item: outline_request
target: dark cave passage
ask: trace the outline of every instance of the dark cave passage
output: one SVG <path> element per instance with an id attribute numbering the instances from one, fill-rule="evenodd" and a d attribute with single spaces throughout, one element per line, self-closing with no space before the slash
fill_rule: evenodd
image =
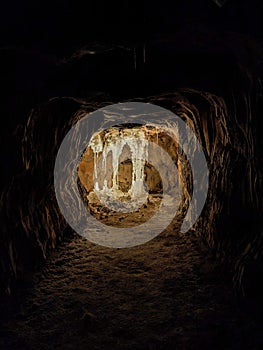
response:
<path id="1" fill-rule="evenodd" d="M 32 179 L 37 182 L 38 191 L 30 194 L 31 205 L 19 207 L 20 225 L 13 225 L 12 241 L 8 235 L 5 240 L 9 245 L 5 268 L 10 273 L 3 280 L 7 293 L 13 291 L 15 279 L 21 280 L 19 289 L 7 303 L 2 305 L 2 314 L 10 316 L 1 320 L 3 329 L 2 343 L 5 349 L 29 349 L 33 348 L 46 349 L 51 342 L 59 349 L 93 348 L 132 349 L 169 349 L 175 345 L 179 349 L 211 349 L 259 349 L 262 344 L 260 339 L 261 323 L 253 319 L 250 312 L 261 318 L 260 287 L 261 232 L 256 226 L 248 236 L 246 230 L 253 217 L 253 223 L 260 220 L 260 178 L 255 182 L 251 177 L 256 166 L 256 158 L 247 157 L 252 148 L 256 146 L 255 139 L 246 137 L 255 130 L 252 119 L 240 121 L 240 130 L 231 131 L 232 118 L 223 100 L 214 95 L 189 89 L 142 99 L 173 110 L 194 126 L 197 135 L 204 146 L 209 163 L 209 169 L 212 174 L 206 205 L 198 222 L 188 234 L 179 234 L 180 222 L 173 222 L 160 236 L 141 246 L 124 249 L 109 249 L 94 245 L 77 236 L 69 234 L 69 229 L 58 208 L 52 184 L 53 175 L 46 163 L 54 164 L 56 153 L 63 136 L 76 121 L 103 104 L 69 98 L 53 99 L 31 114 L 26 127 L 23 142 L 23 160 L 26 171 L 17 177 L 6 193 L 11 199 L 15 192 L 17 200 L 22 200 L 24 192 L 30 190 Z M 191 197 L 187 163 L 181 162 L 180 172 L 185 175 L 183 215 Z M 46 260 L 46 265 L 33 275 L 29 284 L 23 282 L 31 265 L 40 268 L 40 262 Z M 245 300 L 250 311 L 240 309 L 232 285 L 241 300 Z M 242 202 L 248 208 L 253 205 L 253 212 L 246 210 L 242 211 L 242 217 L 234 215 L 233 211 L 242 209 Z M 60 240 L 65 241 L 47 260 L 47 255 Z M 38 133 L 49 125 L 48 134 Z M 9 221 L 15 215 L 14 211 L 8 211 Z M 254 274 L 249 273 L 251 261 Z M 237 177 L 242 168 L 243 178 Z M 236 166 L 229 167 L 234 159 Z M 250 288 L 258 282 L 257 289 Z M 253 192 L 253 203 L 249 201 Z M 235 178 L 237 187 L 232 184 Z M 228 162 L 229 166 L 221 167 Z"/>
<path id="2" fill-rule="evenodd" d="M 61 36 L 60 30 L 49 43 L 52 28 L 44 35 L 42 48 L 14 47 L 0 48 L 0 60 L 8 105 L 3 112 L 7 120 L 7 132 L 1 140 L 2 163 L 6 165 L 2 173 L 0 208 L 1 229 L 0 236 L 0 348 L 25 350 L 36 349 L 176 349 L 180 350 L 215 349 L 262 349 L 263 281 L 263 184 L 262 61 L 262 46 L 247 35 L 230 31 L 234 5 L 228 0 L 220 13 L 211 5 L 208 16 L 217 20 L 216 25 L 189 22 L 183 25 L 181 16 L 177 11 L 178 27 L 172 30 L 173 14 L 168 15 L 171 22 L 161 21 L 158 26 L 167 25 L 164 30 L 140 39 L 140 31 L 145 24 L 133 31 L 118 34 L 115 42 L 89 42 L 85 35 L 76 40 L 78 29 L 84 29 L 85 20 L 78 25 L 68 47 L 62 40 L 55 54 L 55 48 Z M 209 172 L 209 186 L 205 206 L 194 226 L 185 235 L 179 231 L 191 203 L 194 179 L 186 156 L 172 139 L 158 131 L 149 136 L 170 153 L 180 175 L 182 194 L 178 215 L 162 233 L 145 244 L 123 249 L 112 249 L 91 243 L 73 232 L 60 211 L 54 190 L 54 166 L 59 147 L 67 132 L 81 119 L 100 108 L 120 102 L 142 102 L 163 107 L 179 116 L 191 129 L 202 146 Z M 123 229 L 147 221 L 160 205 L 163 193 L 161 178 L 150 162 L 145 162 L 143 170 L 139 159 L 125 160 L 125 154 L 132 158 L 133 146 L 131 142 L 124 152 L 118 168 L 114 167 L 114 147 L 107 153 L 85 150 L 78 167 L 78 189 L 87 208 L 96 218 L 107 225 L 115 225 Z M 143 176 L 150 191 L 149 201 L 132 215 L 106 211 L 94 194 L 94 160 L 98 155 L 113 171 L 118 170 L 117 178 L 103 171 L 97 177 L 98 187 L 102 190 L 105 179 L 109 189 L 117 185 L 122 195 L 132 193 L 135 170 Z M 219 22 L 229 10 L 229 31 L 224 31 Z M 138 126 L 130 125 L 124 131 L 118 125 L 112 132 L 138 132 Z M 117 22 L 105 38 L 120 30 Z M 150 24 L 154 27 L 158 9 L 152 8 L 155 16 Z M 132 21 L 136 11 L 130 14 Z M 104 11 L 104 17 L 111 20 Z"/>

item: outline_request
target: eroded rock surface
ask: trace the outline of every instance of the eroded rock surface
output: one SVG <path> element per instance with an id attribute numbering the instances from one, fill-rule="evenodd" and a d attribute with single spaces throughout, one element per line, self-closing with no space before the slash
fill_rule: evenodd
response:
<path id="1" fill-rule="evenodd" d="M 248 95 L 244 95 L 237 106 L 234 99 L 231 103 L 217 96 L 192 90 L 183 90 L 178 92 L 141 99 L 139 101 L 151 102 L 169 109 L 187 121 L 202 144 L 208 161 L 210 173 L 210 186 L 206 205 L 202 215 L 195 227 L 196 234 L 204 239 L 231 271 L 235 285 L 242 295 L 253 294 L 251 286 L 261 279 L 262 259 L 262 222 L 262 180 L 260 171 L 262 158 L 260 137 L 257 133 L 260 127 L 260 121 L 254 117 L 259 108 L 257 94 L 253 99 Z M 35 266 L 42 256 L 44 260 L 47 252 L 60 240 L 67 225 L 58 210 L 54 196 L 53 183 L 53 167 L 56 154 L 61 141 L 68 130 L 78 119 L 102 105 L 78 100 L 64 98 L 54 99 L 31 114 L 26 127 L 23 143 L 23 159 L 25 170 L 2 195 L 2 205 L 7 203 L 7 210 L 3 212 L 5 224 L 3 228 L 2 253 L 1 265 L 2 289 L 9 293 L 12 281 L 26 271 L 28 266 Z M 18 203 L 17 207 L 10 209 L 14 197 Z M 256 274 L 247 273 L 252 265 Z M 190 169 L 181 169 L 186 174 Z"/>
<path id="2" fill-rule="evenodd" d="M 196 235 L 204 239 L 228 270 L 239 295 L 247 297 L 254 305 L 254 309 L 260 313 L 259 303 L 262 304 L 262 161 L 263 138 L 261 136 L 262 129 L 262 48 L 251 40 L 235 33 L 218 34 L 186 28 L 177 32 L 172 46 L 170 40 L 154 43 L 147 52 L 147 77 L 149 84 L 171 92 L 137 99 L 138 101 L 154 103 L 171 110 L 187 121 L 196 134 L 203 147 L 209 165 L 210 175 L 210 186 L 206 206 L 194 230 Z M 63 237 L 67 226 L 57 207 L 53 186 L 53 174 L 54 162 L 60 143 L 67 132 L 78 119 L 100 107 L 116 102 L 127 100 L 123 98 L 111 98 L 109 94 L 92 100 L 78 100 L 71 98 L 57 98 L 41 105 L 32 112 L 25 128 L 22 147 L 23 165 L 17 153 L 9 162 L 13 163 L 11 170 L 19 169 L 18 173 L 1 193 L 1 215 L 2 229 L 0 243 L 0 260 L 1 292 L 9 294 L 15 290 L 15 281 L 23 280 L 27 272 L 38 267 L 40 263 Z M 87 79 L 90 75 L 91 68 L 83 75 L 82 67 L 70 76 L 66 62 L 61 74 L 65 80 L 61 80 L 62 85 L 68 85 L 70 89 L 62 90 L 78 96 L 80 90 L 84 96 L 87 91 Z M 184 194 L 186 198 L 183 215 L 190 200 L 191 184 L 186 181 Z M 189 169 L 183 161 L 181 173 L 189 174 Z M 125 79 L 120 79 L 116 91 L 124 96 L 120 89 Z M 78 69 L 78 58 L 74 57 L 71 62 Z M 196 89 L 178 89 L 178 86 L 190 86 Z M 54 84 L 54 91 L 60 91 L 61 86 Z M 93 83 L 99 81 L 93 72 Z M 81 56 L 85 67 L 85 56 Z M 11 90 L 6 86 L 8 96 Z M 18 141 L 13 136 L 10 141 Z M 18 134 L 23 129 L 19 126 Z M 184 49 L 178 43 L 183 43 Z M 15 112 L 11 109 L 10 115 Z M 10 175 L 7 171 L 6 178 Z M 80 84 L 74 89 L 74 85 Z"/>

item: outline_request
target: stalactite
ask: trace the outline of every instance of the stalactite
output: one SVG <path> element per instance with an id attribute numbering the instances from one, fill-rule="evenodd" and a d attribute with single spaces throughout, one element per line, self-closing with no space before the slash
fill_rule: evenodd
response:
<path id="1" fill-rule="evenodd" d="M 116 201 L 122 198 L 130 197 L 131 201 L 127 202 L 127 206 L 123 204 L 126 209 L 130 206 L 133 208 L 141 206 L 145 201 L 147 194 L 144 188 L 144 169 L 145 163 L 148 159 L 148 142 L 145 136 L 145 131 L 138 129 L 110 129 L 104 136 L 104 141 L 102 141 L 99 133 L 93 136 L 89 144 L 94 153 L 94 181 L 94 190 L 99 199 L 104 203 L 112 207 Z M 129 147 L 131 153 L 132 169 L 132 182 L 129 190 L 126 194 L 119 188 L 118 181 L 118 171 L 120 163 L 120 158 L 126 145 Z M 109 187 L 106 179 L 109 169 L 107 167 L 107 157 L 110 152 L 112 153 L 112 172 L 111 176 L 112 180 L 112 186 Z M 102 188 L 99 186 L 100 178 L 104 179 Z M 101 170 L 99 173 L 97 169 Z"/>

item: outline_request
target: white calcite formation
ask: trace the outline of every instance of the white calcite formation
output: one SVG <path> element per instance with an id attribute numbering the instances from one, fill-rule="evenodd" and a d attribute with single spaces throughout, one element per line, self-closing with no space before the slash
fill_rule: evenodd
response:
<path id="1" fill-rule="evenodd" d="M 130 129 L 126 128 L 110 128 L 103 136 L 99 133 L 94 134 L 89 144 L 94 154 L 94 191 L 102 203 L 112 210 L 127 212 L 133 211 L 140 208 L 142 204 L 146 202 L 148 195 L 146 188 L 144 170 L 145 163 L 148 159 L 148 142 L 144 128 L 134 128 Z M 131 186 L 127 192 L 123 192 L 119 187 L 118 180 L 118 171 L 120 163 L 126 160 L 130 160 L 132 164 Z M 111 154 L 111 165 L 106 159 Z M 111 171 L 111 181 L 108 180 L 108 175 Z M 131 153 L 127 156 L 127 145 Z"/>

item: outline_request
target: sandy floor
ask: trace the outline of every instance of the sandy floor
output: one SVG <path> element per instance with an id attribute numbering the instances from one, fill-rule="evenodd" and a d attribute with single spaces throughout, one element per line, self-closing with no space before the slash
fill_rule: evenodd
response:
<path id="1" fill-rule="evenodd" d="M 7 303 L 1 307 L 2 320 L 0 324 L 0 350 L 19 349 L 33 350 L 52 349 L 186 349 L 263 349 L 263 343 L 259 344 L 260 328 L 250 320 L 238 309 L 230 287 L 222 278 L 220 268 L 202 244 L 190 234 L 181 235 L 171 228 L 145 245 L 127 249 L 111 249 L 95 245 L 78 236 L 74 236 L 63 243 L 51 257 L 41 271 L 34 275 L 32 285 L 25 286 L 12 303 Z"/>
<path id="2" fill-rule="evenodd" d="M 142 224 L 150 219 L 154 215 L 160 204 L 162 200 L 162 194 L 154 194 L 156 195 L 149 194 L 148 197 L 149 200 L 143 205 L 137 211 L 124 213 L 120 212 L 115 212 L 102 205 L 101 204 L 98 199 L 94 192 L 89 193 L 89 200 L 87 208 L 92 215 L 98 220 L 105 225 L 117 227 L 131 227 Z"/>

